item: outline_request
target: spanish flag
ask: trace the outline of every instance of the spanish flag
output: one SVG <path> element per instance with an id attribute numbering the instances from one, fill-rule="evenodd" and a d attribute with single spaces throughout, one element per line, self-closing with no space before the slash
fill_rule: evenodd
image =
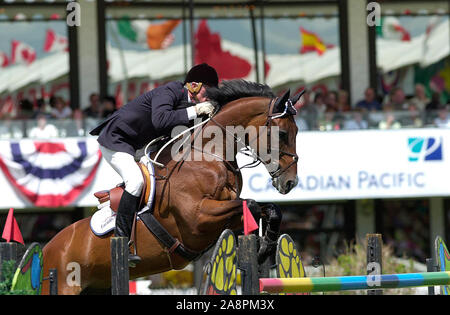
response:
<path id="1" fill-rule="evenodd" d="M 320 38 L 319 36 L 314 33 L 308 31 L 301 27 L 300 26 L 300 30 L 302 41 L 302 45 L 300 51 L 301 55 L 302 54 L 310 52 L 316 52 L 320 55 L 322 55 L 327 49 L 327 47 Z"/>

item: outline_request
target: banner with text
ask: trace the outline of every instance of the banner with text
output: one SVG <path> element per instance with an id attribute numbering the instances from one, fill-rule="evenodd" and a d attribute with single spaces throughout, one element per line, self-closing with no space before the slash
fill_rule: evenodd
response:
<path id="1" fill-rule="evenodd" d="M 304 132 L 297 135 L 298 173 L 299 183 L 288 195 L 281 195 L 272 185 L 270 176 L 262 165 L 256 168 L 243 170 L 244 185 L 241 197 L 254 199 L 261 202 L 283 201 L 330 200 L 411 197 L 440 196 L 450 196 L 450 186 L 447 179 L 450 174 L 450 129 L 404 129 L 386 131 L 376 130 L 328 132 Z M 248 158 L 239 159 L 242 166 Z"/>
<path id="2" fill-rule="evenodd" d="M 242 170 L 243 178 L 243 186 L 241 198 L 250 198 L 260 202 L 287 202 L 325 200 L 450 196 L 450 186 L 447 178 L 450 174 L 450 129 L 405 129 L 386 131 L 377 130 L 326 132 L 302 132 L 297 135 L 298 172 L 299 182 L 291 192 L 285 195 L 280 194 L 273 186 L 269 175 L 264 166 Z M 101 157 L 96 139 L 92 137 L 86 138 L 69 138 L 41 141 L 26 139 L 18 141 L 0 141 L 0 185 L 3 193 L 0 199 L 0 209 L 39 207 L 78 207 L 97 206 L 97 201 L 93 193 L 100 190 L 111 188 L 122 181 L 120 177 Z M 248 157 L 240 155 L 238 161 L 240 166 L 247 162 Z"/>

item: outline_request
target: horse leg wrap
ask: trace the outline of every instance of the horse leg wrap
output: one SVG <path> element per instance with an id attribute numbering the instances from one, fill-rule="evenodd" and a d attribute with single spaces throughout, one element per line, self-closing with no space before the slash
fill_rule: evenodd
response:
<path id="1" fill-rule="evenodd" d="M 265 214 L 268 222 L 264 237 L 262 239 L 258 253 L 258 263 L 261 264 L 275 251 L 277 244 L 282 216 L 280 208 L 274 204 L 269 204 L 262 208 Z"/>
<path id="2" fill-rule="evenodd" d="M 255 200 L 251 199 L 246 199 L 247 203 L 247 207 L 248 207 L 253 217 L 257 220 L 261 217 L 261 208 L 257 202 Z"/>

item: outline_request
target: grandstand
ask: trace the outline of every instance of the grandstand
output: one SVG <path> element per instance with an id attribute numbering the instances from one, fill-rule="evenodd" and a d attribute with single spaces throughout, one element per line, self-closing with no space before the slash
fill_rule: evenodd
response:
<path id="1" fill-rule="evenodd" d="M 0 223 L 5 221 L 8 208 L 14 208 L 26 241 L 45 242 L 59 230 L 77 219 L 90 215 L 97 204 L 93 193 L 119 182 L 120 178 L 104 161 L 96 159 L 96 140 L 87 134 L 96 124 L 133 98 L 165 82 L 183 79 L 187 70 L 198 61 L 207 61 L 217 68 L 222 79 L 239 78 L 269 84 L 278 95 L 289 88 L 293 92 L 307 88 L 296 116 L 298 128 L 299 184 L 289 195 L 280 195 L 271 186 L 268 175 L 262 167 L 245 171 L 242 197 L 264 202 L 276 201 L 284 209 L 283 231 L 290 234 L 299 245 L 308 266 L 316 255 L 325 261 L 340 251 L 343 243 L 374 232 L 383 234 L 384 242 L 393 246 L 396 255 L 410 257 L 422 262 L 433 254 L 434 235 L 442 235 L 450 239 L 450 189 L 446 177 L 450 172 L 450 7 L 449 1 L 411 1 L 391 0 L 377 1 L 381 10 L 378 26 L 368 26 L 368 0 L 256 0 L 92 1 L 80 0 L 81 26 L 67 25 L 68 8 L 65 0 L 43 1 L 8 0 L 0 2 L 0 185 L 3 189 Z M 45 193 L 31 191 L 40 185 L 28 179 L 10 163 L 18 147 L 25 160 L 38 151 L 34 142 L 59 142 L 64 148 L 61 161 L 78 156 L 80 141 L 86 146 L 85 178 L 77 194 L 71 193 L 69 198 L 44 199 Z M 181 21 L 163 36 L 155 49 L 138 35 L 143 30 L 175 20 Z M 60 196 L 67 196 L 74 187 L 61 188 Z M 128 37 L 124 27 L 130 27 L 134 35 Z"/>

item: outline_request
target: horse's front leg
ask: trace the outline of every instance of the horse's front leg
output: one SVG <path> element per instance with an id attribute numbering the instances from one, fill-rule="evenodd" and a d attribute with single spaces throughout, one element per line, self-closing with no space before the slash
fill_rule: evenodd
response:
<path id="1" fill-rule="evenodd" d="M 258 263 L 261 264 L 276 250 L 277 242 L 280 230 L 280 227 L 282 218 L 282 214 L 280 209 L 277 205 L 273 204 L 268 204 L 262 207 L 262 216 L 267 223 L 265 234 L 260 244 L 260 247 L 258 253 Z"/>
<path id="2" fill-rule="evenodd" d="M 235 229 L 238 228 L 242 228 L 243 200 L 242 199 L 222 201 L 207 199 L 203 199 L 201 203 L 200 203 L 198 219 L 198 230 L 202 232 L 211 231 L 211 229 L 216 230 L 220 226 L 222 231 L 225 228 Z M 253 199 L 247 199 L 247 205 L 255 219 L 258 219 L 261 214 L 261 208 Z"/>

